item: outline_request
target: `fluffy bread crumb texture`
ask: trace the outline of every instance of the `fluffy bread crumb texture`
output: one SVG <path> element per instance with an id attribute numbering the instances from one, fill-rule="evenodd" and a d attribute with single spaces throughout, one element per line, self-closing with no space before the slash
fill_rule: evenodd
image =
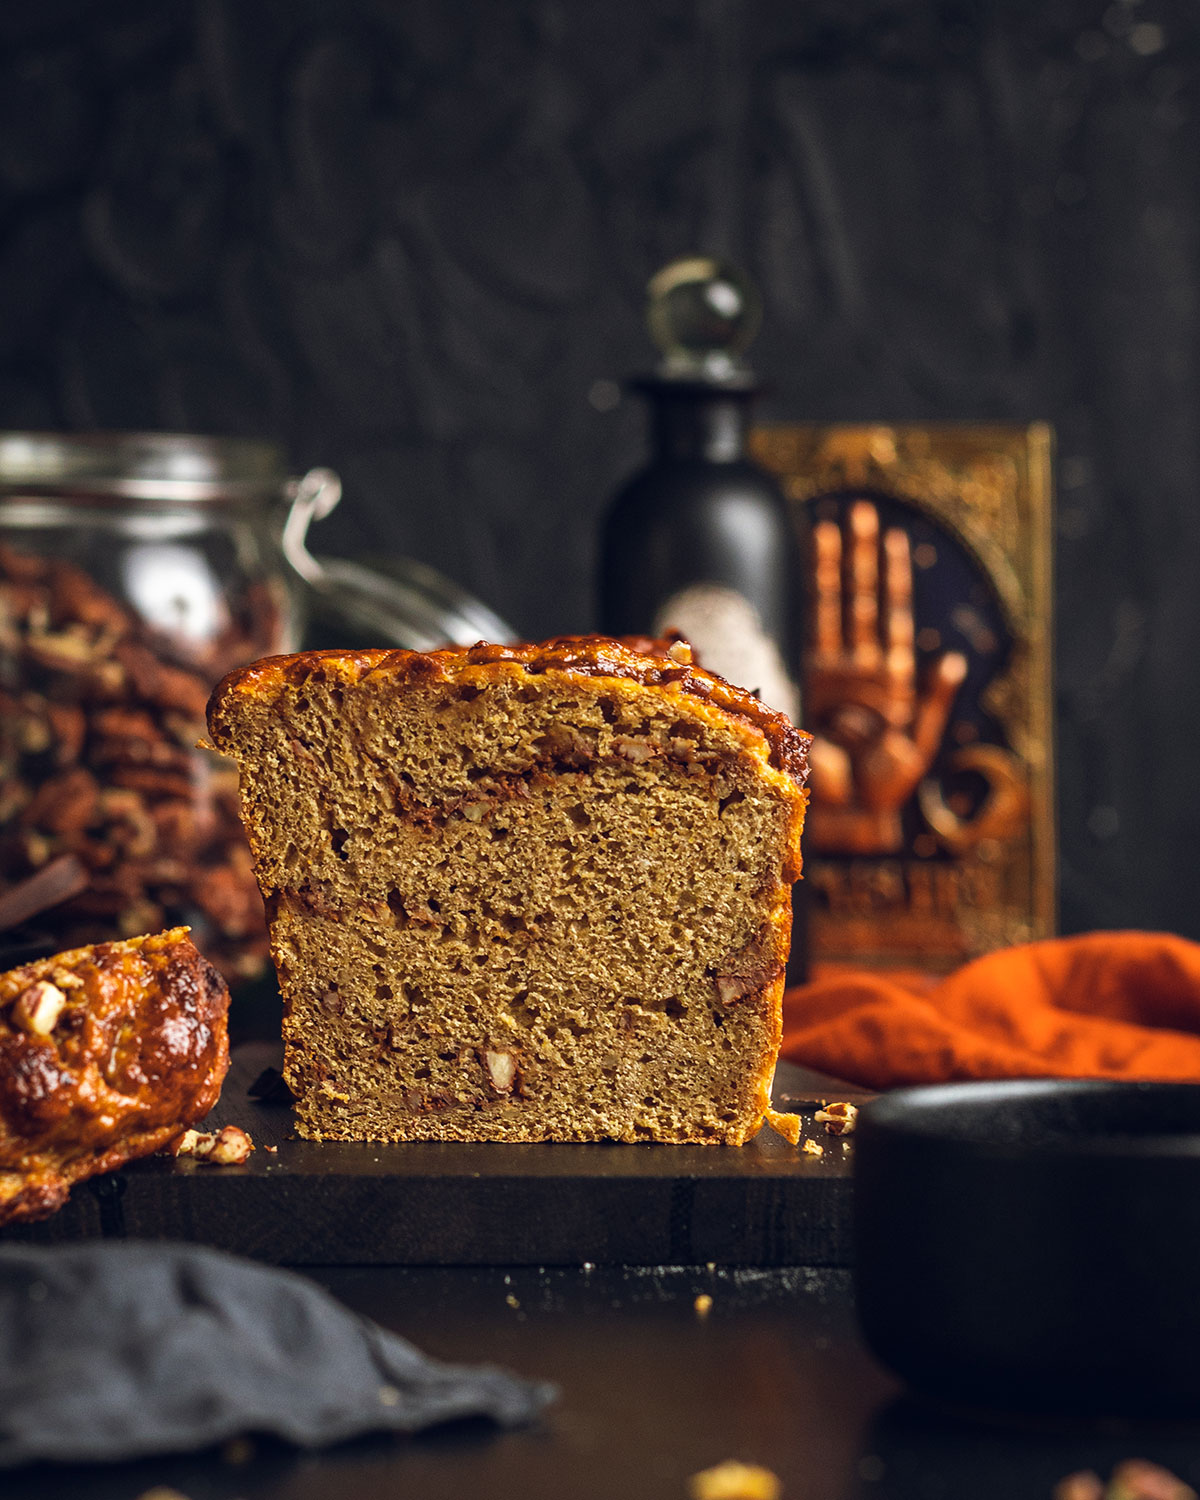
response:
<path id="1" fill-rule="evenodd" d="M 803 739 L 786 722 L 696 669 L 663 670 L 663 664 L 614 644 L 437 652 L 315 653 L 263 662 L 225 679 L 209 707 L 213 743 L 239 763 L 243 814 L 265 900 L 285 1008 L 285 1071 L 302 1137 L 347 1140 L 584 1140 L 744 1142 L 762 1123 L 779 1044 L 781 998 L 804 805 Z"/>

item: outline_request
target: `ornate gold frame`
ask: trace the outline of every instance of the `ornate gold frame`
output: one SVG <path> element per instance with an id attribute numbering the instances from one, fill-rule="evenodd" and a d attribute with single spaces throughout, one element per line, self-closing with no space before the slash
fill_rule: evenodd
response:
<path id="1" fill-rule="evenodd" d="M 1029 808 L 1027 834 L 989 848 L 980 846 L 950 860 L 954 878 L 895 859 L 839 861 L 842 877 L 882 889 L 912 888 L 905 871 L 950 883 L 937 923 L 920 925 L 883 900 L 879 910 L 824 934 L 818 911 L 813 934 L 814 957 L 872 962 L 920 962 L 939 969 L 991 948 L 1053 935 L 1056 924 L 1056 870 L 1052 696 L 1052 432 L 1045 423 L 1024 426 L 1002 424 L 790 425 L 759 427 L 751 437 L 756 458 L 778 474 L 789 499 L 800 508 L 819 497 L 879 493 L 909 504 L 960 540 L 991 583 L 1007 617 L 1015 645 L 1005 672 L 988 686 L 982 701 L 1003 727 L 1011 750 L 1025 769 Z M 809 856 L 818 883 L 826 860 Z M 959 950 L 946 922 L 958 925 Z"/>

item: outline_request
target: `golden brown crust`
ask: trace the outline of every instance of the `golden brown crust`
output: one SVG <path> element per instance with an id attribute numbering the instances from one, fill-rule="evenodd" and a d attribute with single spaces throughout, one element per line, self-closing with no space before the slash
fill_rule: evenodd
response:
<path id="1" fill-rule="evenodd" d="M 624 641 L 600 635 L 555 637 L 542 643 L 507 646 L 481 643 L 469 648 L 450 648 L 424 653 L 401 650 L 314 651 L 266 658 L 230 673 L 216 686 L 208 705 L 208 725 L 216 747 L 222 750 L 228 735 L 227 716 L 233 700 L 239 697 L 270 697 L 285 683 L 295 684 L 311 678 L 357 682 L 369 674 L 390 676 L 400 686 L 424 680 L 448 680 L 463 668 L 513 662 L 532 675 L 550 670 L 594 678 L 618 678 L 650 687 L 671 687 L 716 707 L 760 731 L 769 746 L 769 763 L 790 775 L 799 786 L 806 780 L 810 737 L 750 693 L 666 651 L 651 653 L 664 643 L 637 636 Z"/>
<path id="2" fill-rule="evenodd" d="M 63 1205 L 72 1184 L 157 1150 L 209 1111 L 218 1098 L 229 1060 L 226 1020 L 229 996 L 225 983 L 179 928 L 157 935 L 70 951 L 0 975 L 0 1223 L 45 1217 Z M 43 985 L 54 987 L 53 1024 L 46 1034 L 21 1023 L 23 998 Z"/>

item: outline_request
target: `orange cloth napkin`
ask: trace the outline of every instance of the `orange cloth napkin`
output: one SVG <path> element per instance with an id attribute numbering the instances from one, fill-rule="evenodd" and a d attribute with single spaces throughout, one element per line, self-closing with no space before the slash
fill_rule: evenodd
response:
<path id="1" fill-rule="evenodd" d="M 784 1001 L 782 1057 L 871 1088 L 966 1079 L 1050 1076 L 1200 1081 L 1200 945 L 1169 934 L 1105 931 L 1000 950 L 972 962 L 931 987 L 867 972 L 832 975 L 788 991 Z"/>

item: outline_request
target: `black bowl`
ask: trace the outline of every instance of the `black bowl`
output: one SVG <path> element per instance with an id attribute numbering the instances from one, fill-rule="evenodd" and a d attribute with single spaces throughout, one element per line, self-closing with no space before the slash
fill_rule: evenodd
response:
<path id="1" fill-rule="evenodd" d="M 1200 1086 L 1079 1081 L 1025 1081 L 958 1084 L 895 1091 L 863 1108 L 855 1140 L 856 1283 L 859 1315 L 866 1341 L 878 1358 L 920 1391 L 960 1404 L 1098 1415 L 1200 1415 Z"/>

